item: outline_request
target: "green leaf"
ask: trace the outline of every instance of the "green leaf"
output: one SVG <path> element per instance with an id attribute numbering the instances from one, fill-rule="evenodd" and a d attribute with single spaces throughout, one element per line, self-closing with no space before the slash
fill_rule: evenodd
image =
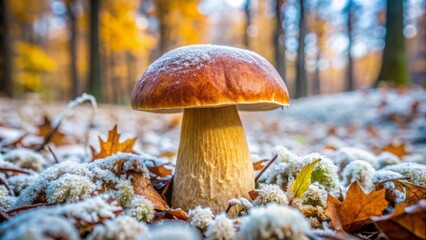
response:
<path id="1" fill-rule="evenodd" d="M 315 166 L 321 159 L 315 159 L 315 160 L 311 162 L 311 163 L 304 166 L 296 177 L 295 181 L 292 184 L 290 188 L 290 193 L 296 198 L 302 198 L 305 192 L 308 188 L 311 182 L 311 177 L 313 170 Z"/>

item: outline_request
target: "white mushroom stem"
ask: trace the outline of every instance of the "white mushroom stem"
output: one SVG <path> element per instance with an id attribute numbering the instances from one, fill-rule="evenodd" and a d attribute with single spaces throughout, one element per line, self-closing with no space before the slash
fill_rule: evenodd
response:
<path id="1" fill-rule="evenodd" d="M 216 213 L 223 211 L 227 208 L 229 199 L 233 198 L 248 197 L 248 192 L 254 188 L 254 173 L 246 138 L 238 113 L 236 106 L 226 106 L 228 107 L 210 108 L 201 108 L 185 109 L 183 114 L 182 129 L 173 185 L 172 202 L 172 207 L 177 207 L 187 210 L 199 206 L 209 207 Z"/>

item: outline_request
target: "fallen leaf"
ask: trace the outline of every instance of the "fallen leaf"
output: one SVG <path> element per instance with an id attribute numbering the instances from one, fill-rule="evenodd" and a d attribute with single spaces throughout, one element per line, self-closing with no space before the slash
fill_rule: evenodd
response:
<path id="1" fill-rule="evenodd" d="M 169 215 L 175 219 L 180 219 L 185 221 L 189 219 L 189 218 L 186 212 L 179 208 L 177 209 L 173 209 L 167 208 L 169 209 L 165 209 L 164 212 Z"/>
<path id="2" fill-rule="evenodd" d="M 172 174 L 172 170 L 165 167 L 167 165 L 160 165 L 162 166 L 157 166 L 147 167 L 149 171 L 159 177 L 163 177 L 170 176 Z"/>
<path id="3" fill-rule="evenodd" d="M 126 139 L 125 141 L 121 142 L 119 141 L 120 137 L 120 135 L 117 131 L 117 125 L 115 125 L 113 129 L 108 132 L 108 137 L 106 141 L 102 140 L 99 136 L 100 148 L 100 152 L 96 153 L 95 149 L 91 146 L 92 153 L 93 157 L 93 160 L 99 159 L 114 155 L 115 154 L 119 152 L 126 152 L 130 153 L 133 152 L 133 147 L 135 144 L 137 139 L 135 138 Z"/>
<path id="4" fill-rule="evenodd" d="M 389 152 L 401 158 L 409 154 L 409 152 L 406 145 L 405 144 L 401 142 L 397 143 L 393 142 L 394 143 L 390 143 L 381 149 L 382 152 Z"/>
<path id="5" fill-rule="evenodd" d="M 159 156 L 161 158 L 170 158 L 176 156 L 176 152 L 170 151 L 164 151 L 166 152 L 161 152 Z"/>
<path id="6" fill-rule="evenodd" d="M 421 200 L 422 199 L 426 199 L 426 188 L 421 186 L 415 185 L 405 181 L 397 180 L 396 181 L 405 188 L 406 195 L 405 202 L 408 206 L 415 204 Z M 403 189 L 398 189 L 403 192 L 404 192 Z"/>
<path id="7" fill-rule="evenodd" d="M 255 200 L 258 196 L 259 194 L 257 190 L 252 190 L 248 193 L 251 199 L 251 200 Z"/>
<path id="8" fill-rule="evenodd" d="M 374 190 L 368 194 L 364 193 L 364 192 L 357 182 L 353 182 L 350 186 L 346 194 L 346 197 L 342 203 L 332 196 L 330 194 L 327 203 L 326 213 L 331 220 L 334 228 L 340 229 L 341 228 L 348 232 L 354 231 L 371 222 L 370 218 L 373 216 L 381 216 L 388 203 L 385 198 L 385 189 L 378 190 Z"/>
<path id="9" fill-rule="evenodd" d="M 397 204 L 393 213 L 383 216 L 370 218 L 378 225 L 379 229 L 387 235 L 389 239 L 396 240 L 426 239 L 426 200 L 422 198 L 417 204 L 407 207 L 405 203 Z"/>
<path id="10" fill-rule="evenodd" d="M 136 194 L 142 195 L 144 196 L 153 203 L 155 209 L 160 211 L 164 211 L 164 210 L 169 208 L 166 201 L 164 199 L 154 188 L 149 179 L 145 178 L 141 173 L 132 172 L 130 171 L 126 173 L 130 176 L 131 176 L 130 180 Z"/>
<path id="11" fill-rule="evenodd" d="M 262 169 L 263 168 L 263 164 L 269 160 L 270 159 L 264 159 L 260 160 L 256 162 L 253 163 L 253 167 L 255 171 L 258 171 Z"/>
<path id="12" fill-rule="evenodd" d="M 329 217 L 333 226 L 336 231 L 342 231 L 343 229 L 338 212 L 339 211 L 341 206 L 341 202 L 333 196 L 329 194 L 328 193 L 327 202 L 327 207 L 325 210 L 326 215 Z"/>
<path id="13" fill-rule="evenodd" d="M 16 148 L 21 146 L 22 147 L 25 145 L 22 142 L 25 137 L 28 136 L 28 133 L 25 133 L 19 137 L 15 140 L 8 144 L 6 145 Z"/>
<path id="14" fill-rule="evenodd" d="M 171 204 L 171 200 L 173 188 L 173 175 L 170 180 L 165 184 L 161 191 L 161 196 L 165 199 L 167 203 Z"/>
<path id="15" fill-rule="evenodd" d="M 296 177 L 295 181 L 294 181 L 290 187 L 289 192 L 296 198 L 302 198 L 306 190 L 308 189 L 311 182 L 311 178 L 312 172 L 315 166 L 320 160 L 321 159 L 315 159 L 315 160 L 308 164 L 303 167 Z"/>
<path id="16" fill-rule="evenodd" d="M 66 135 L 62 133 L 59 129 L 54 129 L 51 124 L 51 121 L 48 116 L 44 116 L 44 120 L 42 124 L 38 126 L 39 130 L 37 135 L 44 138 L 45 139 L 49 137 L 49 135 L 53 133 L 51 137 L 49 142 L 50 142 L 58 146 L 69 144 L 66 138 Z"/>

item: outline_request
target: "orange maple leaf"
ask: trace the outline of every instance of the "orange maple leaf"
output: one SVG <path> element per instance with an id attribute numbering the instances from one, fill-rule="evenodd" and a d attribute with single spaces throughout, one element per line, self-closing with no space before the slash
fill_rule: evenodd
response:
<path id="1" fill-rule="evenodd" d="M 93 157 L 93 160 L 99 159 L 114 155 L 115 154 L 119 152 L 126 152 L 130 153 L 133 152 L 133 148 L 135 143 L 137 139 L 135 138 L 126 139 L 125 141 L 121 142 L 119 141 L 120 137 L 120 135 L 117 131 L 117 125 L 115 125 L 113 129 L 108 132 L 108 137 L 106 141 L 102 140 L 99 136 L 100 148 L 100 152 L 96 154 L 96 150 L 91 146 L 92 153 Z"/>
<path id="2" fill-rule="evenodd" d="M 349 232 L 359 229 L 366 224 L 371 223 L 370 217 L 375 216 L 381 216 L 384 209 L 388 204 L 385 198 L 385 189 L 378 190 L 374 190 L 368 194 L 364 192 L 357 182 L 353 182 L 350 186 L 347 192 L 346 197 L 342 203 L 333 196 L 328 194 L 326 213 L 331 220 L 333 227 L 337 230 L 343 230 Z"/>

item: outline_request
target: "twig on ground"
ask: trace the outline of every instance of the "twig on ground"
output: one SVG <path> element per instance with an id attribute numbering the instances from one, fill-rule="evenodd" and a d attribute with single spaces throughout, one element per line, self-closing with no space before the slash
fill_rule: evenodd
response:
<path id="1" fill-rule="evenodd" d="M 275 155 L 270 161 L 260 172 L 256 177 L 255 180 L 256 183 L 260 177 L 266 170 L 267 169 L 268 169 L 273 162 L 277 159 L 278 155 Z"/>
<path id="2" fill-rule="evenodd" d="M 28 210 L 29 209 L 36 208 L 42 206 L 50 206 L 55 204 L 42 203 L 38 203 L 36 204 L 35 204 L 23 206 L 9 210 L 5 213 L 9 215 L 14 215 L 22 211 Z"/>
<path id="3" fill-rule="evenodd" d="M 59 161 L 56 155 L 53 151 L 51 147 L 49 146 L 51 145 L 47 145 L 47 147 L 49 151 L 52 155 L 55 162 L 55 163 L 59 163 Z"/>
<path id="4" fill-rule="evenodd" d="M 0 222 L 9 220 L 10 218 L 10 216 L 4 212 L 2 211 L 0 211 Z"/>
<path id="5" fill-rule="evenodd" d="M 0 167 L 0 171 L 3 172 L 16 172 L 26 174 L 32 174 L 31 172 L 23 169 L 12 168 L 8 167 Z"/>
<path id="6" fill-rule="evenodd" d="M 9 192 L 11 196 L 14 196 L 14 193 L 10 187 L 10 186 L 5 179 L 3 179 L 0 175 L 0 183 L 4 185 Z"/>

